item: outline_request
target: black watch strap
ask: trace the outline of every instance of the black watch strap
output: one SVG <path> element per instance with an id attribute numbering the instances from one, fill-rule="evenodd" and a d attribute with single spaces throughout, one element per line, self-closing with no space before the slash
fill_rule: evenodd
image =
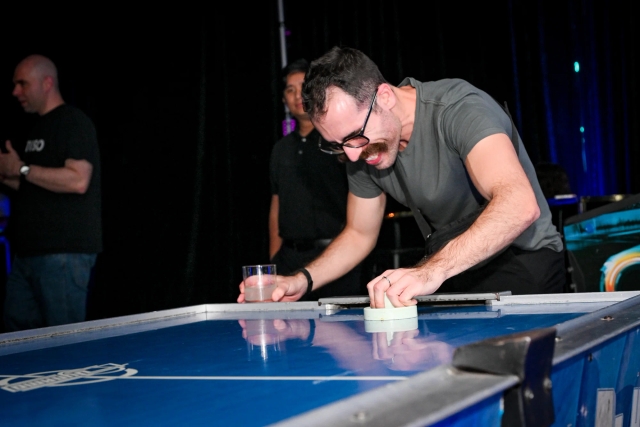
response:
<path id="1" fill-rule="evenodd" d="M 302 268 L 298 270 L 296 270 L 294 274 L 296 274 L 300 272 L 306 277 L 307 281 L 307 289 L 305 295 L 311 292 L 312 291 L 313 283 L 312 277 L 306 268 Z"/>

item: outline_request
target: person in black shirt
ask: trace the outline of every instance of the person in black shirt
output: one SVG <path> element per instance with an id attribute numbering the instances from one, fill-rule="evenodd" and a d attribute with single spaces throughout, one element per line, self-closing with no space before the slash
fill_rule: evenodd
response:
<path id="1" fill-rule="evenodd" d="M 92 121 L 82 111 L 65 103 L 59 90 L 56 67 L 50 59 L 40 55 L 30 55 L 19 63 L 15 69 L 13 94 L 27 113 L 37 113 L 39 117 L 35 125 L 28 133 L 24 146 L 14 148 L 10 141 L 5 142 L 6 152 L 0 153 L 0 182 L 15 190 L 13 207 L 7 230 L 15 255 L 11 272 L 7 280 L 4 314 L 5 330 L 12 331 L 85 321 L 87 293 L 90 275 L 98 253 L 102 251 L 100 160 L 95 128 Z"/>

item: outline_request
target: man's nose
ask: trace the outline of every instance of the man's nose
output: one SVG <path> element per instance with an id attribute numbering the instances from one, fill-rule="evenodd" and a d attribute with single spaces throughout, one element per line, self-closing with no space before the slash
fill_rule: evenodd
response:
<path id="1" fill-rule="evenodd" d="M 12 93 L 13 96 L 18 97 L 20 95 L 21 91 L 19 85 L 15 85 L 13 90 Z"/>
<path id="2" fill-rule="evenodd" d="M 359 158 L 363 150 L 363 147 L 358 148 L 354 148 L 343 146 L 344 153 L 345 153 L 351 162 L 356 162 Z"/>

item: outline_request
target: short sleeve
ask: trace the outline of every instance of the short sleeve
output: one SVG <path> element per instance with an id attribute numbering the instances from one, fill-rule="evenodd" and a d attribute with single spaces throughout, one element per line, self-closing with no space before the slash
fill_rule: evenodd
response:
<path id="1" fill-rule="evenodd" d="M 360 161 L 356 162 L 351 162 L 347 164 L 347 173 L 348 177 L 349 191 L 358 197 L 365 198 L 374 198 L 380 195 L 383 191 L 371 178 L 369 174 L 370 172 L 366 170 L 366 163 Z"/>
<path id="2" fill-rule="evenodd" d="M 66 141 L 65 148 L 64 157 L 68 159 L 85 160 L 93 164 L 99 161 L 99 156 L 97 152 L 98 143 L 97 142 L 96 130 L 91 119 L 82 112 L 74 108 L 71 114 L 65 115 L 63 119 L 64 123 L 59 127 L 61 134 L 60 140 Z"/>
<path id="3" fill-rule="evenodd" d="M 460 158 L 464 161 L 469 153 L 479 141 L 491 135 L 501 133 L 511 135 L 511 122 L 502 108 L 494 100 L 485 98 L 479 94 L 473 93 L 464 97 L 447 108 L 442 117 L 442 127 L 447 145 L 453 150 L 459 154 Z"/>

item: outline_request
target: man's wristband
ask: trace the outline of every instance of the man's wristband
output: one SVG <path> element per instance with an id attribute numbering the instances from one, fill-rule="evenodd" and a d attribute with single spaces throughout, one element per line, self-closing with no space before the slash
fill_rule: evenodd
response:
<path id="1" fill-rule="evenodd" d="M 312 290 L 313 282 L 312 278 L 310 274 L 306 268 L 302 268 L 298 270 L 294 273 L 296 274 L 299 272 L 303 273 L 307 280 L 307 289 L 305 295 L 311 292 Z"/>

